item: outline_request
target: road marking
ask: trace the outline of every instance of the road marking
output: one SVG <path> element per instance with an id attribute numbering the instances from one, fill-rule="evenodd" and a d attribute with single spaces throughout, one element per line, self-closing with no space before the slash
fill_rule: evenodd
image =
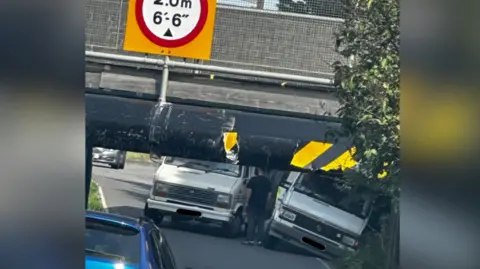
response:
<path id="1" fill-rule="evenodd" d="M 99 194 L 102 205 L 102 206 L 107 213 L 108 213 L 108 206 L 107 206 L 105 197 L 103 193 L 102 187 L 97 183 Z"/>
<path id="2" fill-rule="evenodd" d="M 333 269 L 327 264 L 329 263 L 327 263 L 321 259 L 320 258 L 316 258 L 321 264 L 325 266 L 326 269 Z"/>

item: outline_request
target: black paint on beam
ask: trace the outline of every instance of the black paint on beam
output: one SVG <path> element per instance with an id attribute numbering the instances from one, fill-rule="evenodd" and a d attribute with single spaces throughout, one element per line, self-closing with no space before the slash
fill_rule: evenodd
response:
<path id="1" fill-rule="evenodd" d="M 238 159 L 240 164 L 259 166 L 266 166 L 278 169 L 291 169 L 290 162 L 298 147 L 307 143 L 312 140 L 348 145 L 351 141 L 346 137 L 334 135 L 340 133 L 340 124 L 325 121 L 311 120 L 230 110 L 174 104 L 157 105 L 151 127 L 150 140 L 151 149 L 158 155 L 177 156 L 223 162 L 227 161 L 225 152 L 223 148 L 223 132 L 236 131 L 239 135 L 239 148 Z"/>
<path id="2" fill-rule="evenodd" d="M 160 105 L 155 101 L 86 93 L 86 119 L 93 146 L 148 153 L 152 152 L 159 156 L 177 156 L 223 162 L 227 161 L 223 145 L 223 132 L 234 131 L 239 133 L 239 151 L 238 156 L 240 164 L 259 166 L 266 166 L 277 169 L 291 169 L 290 161 L 298 147 L 312 140 L 340 143 L 346 145 L 350 142 L 347 138 L 330 136 L 329 132 L 337 132 L 340 128 L 339 123 L 310 119 L 305 119 L 240 111 L 236 110 L 176 104 L 168 104 Z"/>
<path id="3" fill-rule="evenodd" d="M 89 94 L 85 94 L 86 114 L 86 122 L 92 141 L 93 147 L 100 147 L 130 151 L 149 153 L 148 135 L 150 127 L 150 114 L 155 105 L 155 102 L 131 98 L 117 97 L 95 94 Z"/>

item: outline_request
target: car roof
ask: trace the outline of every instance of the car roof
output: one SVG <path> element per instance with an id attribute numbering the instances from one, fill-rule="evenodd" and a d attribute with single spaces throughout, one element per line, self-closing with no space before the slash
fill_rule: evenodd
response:
<path id="1" fill-rule="evenodd" d="M 141 225 L 142 226 L 138 219 L 122 215 L 117 214 L 100 212 L 96 211 L 91 211 L 87 210 L 86 213 L 86 217 L 105 221 L 109 221 L 114 223 L 126 225 L 136 229 L 140 229 Z"/>

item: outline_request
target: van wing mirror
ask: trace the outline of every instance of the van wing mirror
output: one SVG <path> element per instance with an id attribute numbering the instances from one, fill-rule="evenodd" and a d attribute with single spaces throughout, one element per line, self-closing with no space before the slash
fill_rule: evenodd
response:
<path id="1" fill-rule="evenodd" d="M 245 178 L 244 180 L 243 178 L 243 185 L 247 185 L 248 181 L 249 180 Z"/>

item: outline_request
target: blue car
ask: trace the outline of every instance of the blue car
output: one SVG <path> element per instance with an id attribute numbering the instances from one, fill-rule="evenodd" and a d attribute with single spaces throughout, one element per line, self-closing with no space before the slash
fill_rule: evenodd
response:
<path id="1" fill-rule="evenodd" d="M 85 245 L 86 263 L 86 269 L 176 269 L 175 260 L 166 239 L 160 230 L 151 220 L 144 218 L 136 219 L 120 215 L 91 211 L 86 211 Z"/>

